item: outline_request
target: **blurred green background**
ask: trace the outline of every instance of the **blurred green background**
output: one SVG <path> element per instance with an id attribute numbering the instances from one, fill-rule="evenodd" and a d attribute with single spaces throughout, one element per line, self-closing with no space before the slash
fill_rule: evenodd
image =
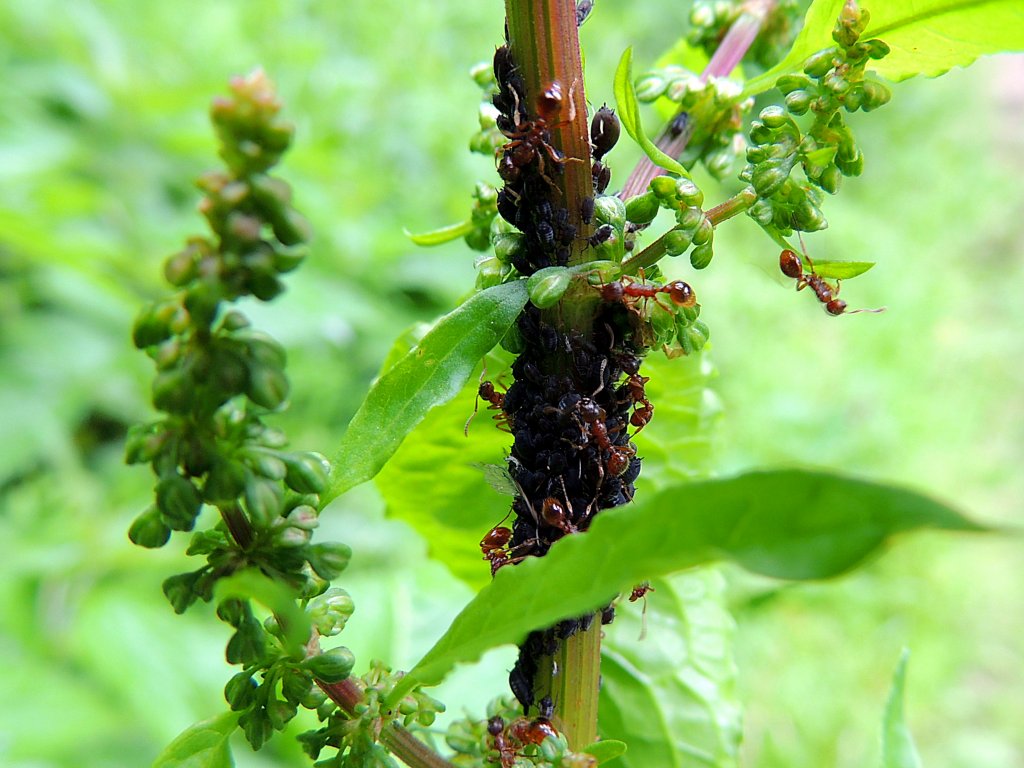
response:
<path id="1" fill-rule="evenodd" d="M 273 306 L 245 309 L 290 349 L 292 408 L 278 420 L 298 447 L 330 453 L 396 334 L 449 308 L 472 286 L 472 253 L 460 243 L 419 251 L 402 235 L 462 219 L 476 179 L 496 180 L 491 163 L 466 151 L 479 95 L 466 72 L 500 41 L 503 3 L 198 2 L 8 0 L 0 6 L 0 458 L 0 766 L 147 766 L 164 744 L 190 723 L 221 711 L 226 630 L 205 607 L 176 618 L 159 590 L 161 579 L 184 568 L 181 540 L 155 553 L 131 547 L 124 532 L 151 492 L 148 471 L 122 465 L 125 426 L 148 417 L 149 360 L 130 346 L 129 325 L 142 303 L 162 294 L 160 264 L 190 233 L 202 230 L 192 178 L 217 162 L 205 108 L 230 77 L 261 65 L 274 78 L 299 131 L 282 170 L 317 233 L 311 256 Z M 842 291 L 852 307 L 889 307 L 884 314 L 828 318 L 809 294 L 795 294 L 777 272 L 777 248 L 744 219 L 719 231 L 712 268 L 696 276 L 683 262 L 667 270 L 694 283 L 712 332 L 717 392 L 725 407 L 717 466 L 723 471 L 785 462 L 829 466 L 926 490 L 989 522 L 1017 523 L 1024 494 L 1024 244 L 1024 58 L 1000 57 L 938 79 L 897 85 L 891 106 L 853 122 L 867 155 L 867 171 L 825 209 L 831 229 L 807 239 L 812 256 L 878 260 L 878 266 Z M 1007 768 L 1024 764 L 1024 565 L 1019 538 L 924 535 L 906 541 L 864 570 L 833 583 L 781 587 L 730 571 L 745 724 L 744 764 L 774 768 L 871 765 L 878 759 L 878 725 L 892 669 L 904 644 L 912 648 L 907 714 L 927 766 Z M 344 580 L 358 607 L 345 639 L 363 662 L 377 655 L 401 667 L 416 660 L 470 594 L 425 554 L 424 542 L 403 525 L 384 520 L 375 491 L 365 487 L 333 506 L 322 535 L 351 543 L 357 555 Z M 686 9 L 666 0 L 602 0 L 583 32 L 591 102 L 611 101 L 611 77 L 620 51 L 634 44 L 636 67 L 647 66 L 685 30 Z M 455 675 L 440 695 L 457 715 L 500 692 L 512 657 L 506 649 Z M 277 739 L 258 756 L 237 750 L 242 766 L 304 765 L 293 740 Z M 620 183 L 638 155 L 625 141 L 610 158 Z"/>

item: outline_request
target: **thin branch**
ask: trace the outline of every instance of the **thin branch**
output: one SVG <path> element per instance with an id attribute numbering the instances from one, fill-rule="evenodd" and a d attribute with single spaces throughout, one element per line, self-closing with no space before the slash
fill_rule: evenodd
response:
<path id="1" fill-rule="evenodd" d="M 750 0 L 742 13 L 732 25 L 701 75 L 702 82 L 714 77 L 727 77 L 743 58 L 757 37 L 765 20 L 776 4 L 777 0 Z M 655 142 L 659 149 L 674 158 L 681 157 L 693 133 L 693 127 L 684 111 L 680 111 L 666 126 Z M 653 178 L 667 172 L 655 165 L 645 156 L 634 168 L 619 194 L 620 198 L 627 200 L 645 192 Z"/>

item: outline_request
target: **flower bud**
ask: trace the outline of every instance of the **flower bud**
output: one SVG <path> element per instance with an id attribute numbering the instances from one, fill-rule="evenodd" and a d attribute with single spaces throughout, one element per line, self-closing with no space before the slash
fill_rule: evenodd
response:
<path id="1" fill-rule="evenodd" d="M 269 721 L 274 730 L 282 730 L 291 719 L 295 717 L 297 710 L 297 706 L 288 702 L 277 699 L 273 699 L 267 703 L 266 708 Z"/>
<path id="2" fill-rule="evenodd" d="M 314 530 L 319 524 L 318 514 L 315 508 L 311 506 L 303 504 L 295 507 L 286 515 L 287 525 L 309 531 Z"/>
<path id="3" fill-rule="evenodd" d="M 659 205 L 654 193 L 650 192 L 632 198 L 626 203 L 625 214 L 627 220 L 636 224 L 647 224 L 654 220 L 659 210 Z M 663 176 L 658 179 L 668 179 Z"/>
<path id="4" fill-rule="evenodd" d="M 246 710 L 254 700 L 257 683 L 251 675 L 245 672 L 240 672 L 232 677 L 225 686 L 224 696 L 232 711 Z"/>
<path id="5" fill-rule="evenodd" d="M 482 227 L 478 227 L 465 235 L 463 239 L 469 248 L 476 251 L 487 251 L 490 247 L 490 233 L 488 228 Z"/>
<path id="6" fill-rule="evenodd" d="M 225 653 L 228 663 L 248 665 L 255 664 L 261 661 L 265 652 L 266 634 L 261 624 L 254 619 L 247 619 L 241 623 L 228 642 Z"/>
<path id="7" fill-rule="evenodd" d="M 162 590 L 175 612 L 179 614 L 183 613 L 197 598 L 195 587 L 200 576 L 205 572 L 205 568 L 197 571 L 175 575 L 165 579 L 162 585 Z"/>
<path id="8" fill-rule="evenodd" d="M 711 221 L 705 215 L 692 235 L 692 242 L 697 246 L 701 246 L 711 241 L 714 233 L 714 227 Z"/>
<path id="9" fill-rule="evenodd" d="M 498 234 L 492 238 L 494 249 L 494 256 L 503 264 L 510 264 L 515 253 L 521 248 L 523 240 L 523 234 L 509 232 Z"/>
<path id="10" fill-rule="evenodd" d="M 312 677 L 307 673 L 298 669 L 293 668 L 285 672 L 282 676 L 282 695 L 286 701 L 296 704 L 300 702 L 308 693 L 313 683 Z"/>
<path id="11" fill-rule="evenodd" d="M 843 174 L 835 164 L 831 164 L 824 169 L 817 181 L 818 185 L 823 189 L 830 194 L 836 194 L 839 188 Z"/>
<path id="12" fill-rule="evenodd" d="M 134 544 L 147 548 L 160 548 L 169 540 L 171 529 L 162 521 L 160 513 L 155 506 L 151 506 L 136 518 L 128 532 L 129 538 Z"/>
<path id="13" fill-rule="evenodd" d="M 680 229 L 673 229 L 664 235 L 662 239 L 668 256 L 678 256 L 685 252 L 690 245 L 692 239 L 692 235 L 688 230 Z"/>
<path id="14" fill-rule="evenodd" d="M 700 189 L 692 180 L 681 178 L 676 181 L 676 195 L 683 204 L 689 207 L 695 207 L 699 208 L 703 205 L 704 197 L 703 193 Z"/>
<path id="15" fill-rule="evenodd" d="M 862 107 L 865 112 L 869 112 L 882 106 L 887 103 L 891 98 L 891 92 L 886 86 L 879 82 L 871 80 L 866 80 L 863 82 L 864 94 L 864 99 Z"/>
<path id="16" fill-rule="evenodd" d="M 566 267 L 549 267 L 537 271 L 528 278 L 526 286 L 532 303 L 540 309 L 548 308 L 558 303 L 568 288 L 571 280 L 571 274 Z"/>
<path id="17" fill-rule="evenodd" d="M 779 190 L 788 178 L 791 168 L 789 164 L 782 164 L 777 161 L 770 161 L 754 167 L 751 182 L 759 197 L 765 198 L 770 197 Z"/>
<path id="18" fill-rule="evenodd" d="M 245 483 L 244 496 L 246 507 L 253 525 L 258 528 L 264 529 L 270 526 L 281 514 L 283 503 L 283 492 L 278 483 L 250 475 Z"/>
<path id="19" fill-rule="evenodd" d="M 786 108 L 794 115 L 803 115 L 808 111 L 811 101 L 811 97 L 808 91 L 804 90 L 794 90 L 785 97 Z"/>
<path id="20" fill-rule="evenodd" d="M 790 120 L 783 108 L 777 105 L 773 105 L 763 108 L 759 115 L 760 121 L 767 127 L 771 129 L 776 130 L 787 124 Z"/>
<path id="21" fill-rule="evenodd" d="M 695 269 L 704 269 L 710 264 L 713 256 L 713 246 L 712 242 L 708 242 L 695 248 L 690 254 L 690 260 L 691 266 Z"/>
<path id="22" fill-rule="evenodd" d="M 595 219 L 598 224 L 610 224 L 620 231 L 623 229 L 626 219 L 626 211 L 624 202 L 616 196 L 608 195 L 599 197 L 595 201 Z"/>
<path id="23" fill-rule="evenodd" d="M 283 371 L 279 368 L 270 366 L 256 361 L 249 361 L 249 377 L 245 391 L 246 396 L 255 404 L 269 410 L 275 410 L 283 404 L 289 393 L 289 382 Z"/>
<path id="24" fill-rule="evenodd" d="M 328 581 L 335 579 L 347 566 L 351 558 L 351 549 L 341 542 L 316 544 L 310 547 L 307 553 L 307 557 L 311 567 L 319 576 Z"/>
<path id="25" fill-rule="evenodd" d="M 354 602 L 347 592 L 340 588 L 332 587 L 323 594 L 312 601 L 309 608 L 310 618 L 312 622 L 321 636 L 332 636 L 341 632 L 354 611 Z"/>
<path id="26" fill-rule="evenodd" d="M 890 46 L 881 40 L 877 39 L 873 39 L 868 41 L 867 40 L 868 52 L 868 56 L 872 59 L 878 60 L 883 58 L 891 52 Z"/>
<path id="27" fill-rule="evenodd" d="M 302 494 L 318 494 L 323 492 L 327 485 L 330 469 L 330 464 L 325 457 L 318 453 L 312 452 L 307 453 L 285 454 L 281 456 L 287 468 L 285 479 L 286 484 L 295 491 Z"/>
<path id="28" fill-rule="evenodd" d="M 650 190 L 659 201 L 663 204 L 675 198 L 675 179 L 664 175 L 658 175 L 650 181 Z M 628 212 L 628 204 L 627 207 L 627 219 L 629 219 Z"/>
<path id="29" fill-rule="evenodd" d="M 790 75 L 785 75 L 779 78 L 776 83 L 776 87 L 785 95 L 787 95 L 798 90 L 805 89 L 811 86 L 811 80 L 803 74 L 792 74 Z"/>
<path id="30" fill-rule="evenodd" d="M 193 483 L 177 473 L 172 473 L 162 477 L 156 487 L 156 505 L 166 525 L 175 530 L 187 531 L 192 529 L 202 504 L 202 498 Z"/>
<path id="31" fill-rule="evenodd" d="M 635 86 L 636 98 L 640 101 L 648 102 L 656 99 L 665 93 L 668 83 L 660 74 L 652 73 L 639 78 L 636 82 Z"/>
<path id="32" fill-rule="evenodd" d="M 352 652 L 346 647 L 340 646 L 311 657 L 302 662 L 301 666 L 312 674 L 317 679 L 328 684 L 341 682 L 349 677 L 355 662 Z"/>
<path id="33" fill-rule="evenodd" d="M 273 729 L 268 717 L 261 708 L 256 707 L 249 710 L 239 718 L 239 725 L 242 729 L 250 746 L 257 751 L 273 734 Z"/>
<path id="34" fill-rule="evenodd" d="M 834 65 L 834 59 L 838 52 L 835 47 L 832 47 L 813 54 L 804 60 L 803 72 L 813 78 L 820 78 L 826 74 Z"/>

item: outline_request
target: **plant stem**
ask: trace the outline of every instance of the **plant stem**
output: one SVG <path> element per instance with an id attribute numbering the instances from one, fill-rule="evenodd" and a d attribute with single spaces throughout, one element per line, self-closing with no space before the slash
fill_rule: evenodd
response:
<path id="1" fill-rule="evenodd" d="M 757 200 L 757 196 L 752 188 L 747 187 L 736 195 L 711 209 L 705 212 L 713 227 L 745 211 Z M 643 250 L 623 262 L 622 267 L 624 274 L 635 274 L 641 268 L 647 268 L 655 264 L 666 255 L 665 240 L 667 232 Z"/>
<path id="2" fill-rule="evenodd" d="M 454 768 L 452 764 L 433 751 L 406 729 L 396 722 L 391 722 L 384 725 L 378 739 L 384 747 L 411 768 Z M 353 714 L 355 708 L 363 699 L 363 693 L 356 681 L 350 678 L 338 683 L 326 683 L 317 679 L 317 684 L 338 706 L 349 714 Z"/>
<path id="3" fill-rule="evenodd" d="M 749 0 L 741 14 L 731 26 L 701 75 L 703 82 L 713 77 L 727 77 L 741 60 L 755 40 L 766 18 L 776 4 L 777 0 Z M 654 143 L 670 157 L 677 158 L 682 154 L 693 134 L 693 124 L 685 119 L 686 113 L 681 110 L 666 126 Z M 631 173 L 618 196 L 626 201 L 645 192 L 654 177 L 665 174 L 665 170 L 655 165 L 645 155 Z"/>
<path id="4" fill-rule="evenodd" d="M 535 120 L 534 99 L 557 83 L 564 94 L 559 120 L 548 126 L 552 145 L 563 154 L 562 173 L 552 175 L 552 207 L 567 210 L 569 224 L 576 230 L 568 262 L 574 266 L 592 258 L 587 240 L 594 230 L 594 222 L 583 222 L 583 201 L 593 197 L 590 141 L 576 15 L 576 0 L 505 0 L 510 49 L 523 76 L 530 118 Z M 541 659 L 533 687 L 535 703 L 549 695 L 555 707 L 554 720 L 572 748 L 581 748 L 596 740 L 600 654 L 600 623 L 586 631 L 577 633 L 566 640 L 558 640 L 554 653 Z M 590 338 L 597 300 L 591 287 L 577 280 L 559 306 L 544 312 L 544 322 L 567 333 L 566 338 Z M 572 377 L 574 368 L 572 351 L 556 350 L 546 358 L 544 369 Z"/>

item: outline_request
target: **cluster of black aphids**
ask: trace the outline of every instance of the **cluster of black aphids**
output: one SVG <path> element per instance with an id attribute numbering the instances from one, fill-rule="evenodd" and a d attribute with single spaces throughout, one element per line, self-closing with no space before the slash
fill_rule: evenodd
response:
<path id="1" fill-rule="evenodd" d="M 548 321 L 542 311 L 529 304 L 518 320 L 524 348 L 512 368 L 515 380 L 501 404 L 515 439 L 508 464 L 521 492 L 512 506 L 516 516 L 507 550 L 490 558 L 495 569 L 533 555 L 543 555 L 559 537 L 586 530 L 598 511 L 626 503 L 633 497 L 633 484 L 641 468 L 629 439 L 630 411 L 635 401 L 623 377 L 637 377 L 641 352 L 633 343 L 628 311 L 621 303 L 602 303 L 589 335 L 565 330 Z M 561 85 L 552 83 L 528 103 L 523 79 L 507 45 L 496 49 L 494 67 L 498 90 L 492 101 L 500 113 L 496 124 L 508 140 L 497 163 L 504 186 L 498 196 L 498 213 L 523 233 L 523 244 L 512 257 L 513 266 L 525 276 L 545 267 L 568 264 L 577 231 L 570 218 L 589 224 L 594 214 L 595 198 L 608 187 L 610 172 L 602 160 L 619 139 L 619 123 L 612 110 L 602 106 L 591 120 L 593 195 L 582 200 L 578 218 L 556 203 L 562 196 L 556 182 L 567 161 L 551 143 L 551 130 L 574 111 L 570 103 L 563 104 Z M 552 653 L 558 641 L 590 626 L 593 616 L 576 619 L 530 634 L 509 677 L 513 692 L 527 710 L 533 702 L 534 681 L 541 657 Z"/>
<path id="2" fill-rule="evenodd" d="M 554 179 L 562 173 L 567 159 L 551 143 L 551 129 L 556 126 L 565 106 L 571 114 L 573 107 L 564 103 L 561 83 L 550 83 L 534 100 L 535 116 L 530 117 L 524 81 L 507 44 L 495 50 L 494 69 L 498 91 L 493 97 L 493 104 L 500 111 L 495 124 L 508 140 L 498 161 L 498 172 L 505 184 L 498 194 L 497 205 L 500 215 L 524 234 L 523 246 L 512 257 L 512 263 L 521 274 L 528 275 L 541 268 L 568 265 L 572 244 L 578 234 L 568 210 L 551 201 L 559 194 Z M 592 166 L 594 194 L 604 193 L 610 180 L 610 170 L 600 161 L 618 140 L 619 123 L 613 111 L 603 106 L 593 117 L 591 129 L 594 162 Z M 581 219 L 588 225 L 593 215 L 594 198 L 589 196 L 581 204 Z"/>
<path id="3" fill-rule="evenodd" d="M 558 538 L 587 529 L 598 511 L 625 504 L 632 498 L 641 463 L 629 439 L 630 409 L 634 402 L 627 383 L 619 383 L 623 376 L 636 376 L 640 364 L 639 351 L 628 340 L 626 310 L 619 304 L 603 306 L 590 337 L 560 331 L 542 320 L 541 311 L 529 305 L 519 319 L 519 328 L 527 347 L 513 365 L 515 380 L 504 397 L 503 407 L 515 438 L 510 458 L 510 471 L 521 492 L 512 506 L 516 515 L 508 548 L 517 560 L 528 555 L 543 555 Z M 551 629 L 530 635 L 509 678 L 514 694 L 527 709 L 532 701 L 532 686 L 540 656 L 548 654 L 557 637 L 568 637 L 591 619 L 565 621 Z"/>

